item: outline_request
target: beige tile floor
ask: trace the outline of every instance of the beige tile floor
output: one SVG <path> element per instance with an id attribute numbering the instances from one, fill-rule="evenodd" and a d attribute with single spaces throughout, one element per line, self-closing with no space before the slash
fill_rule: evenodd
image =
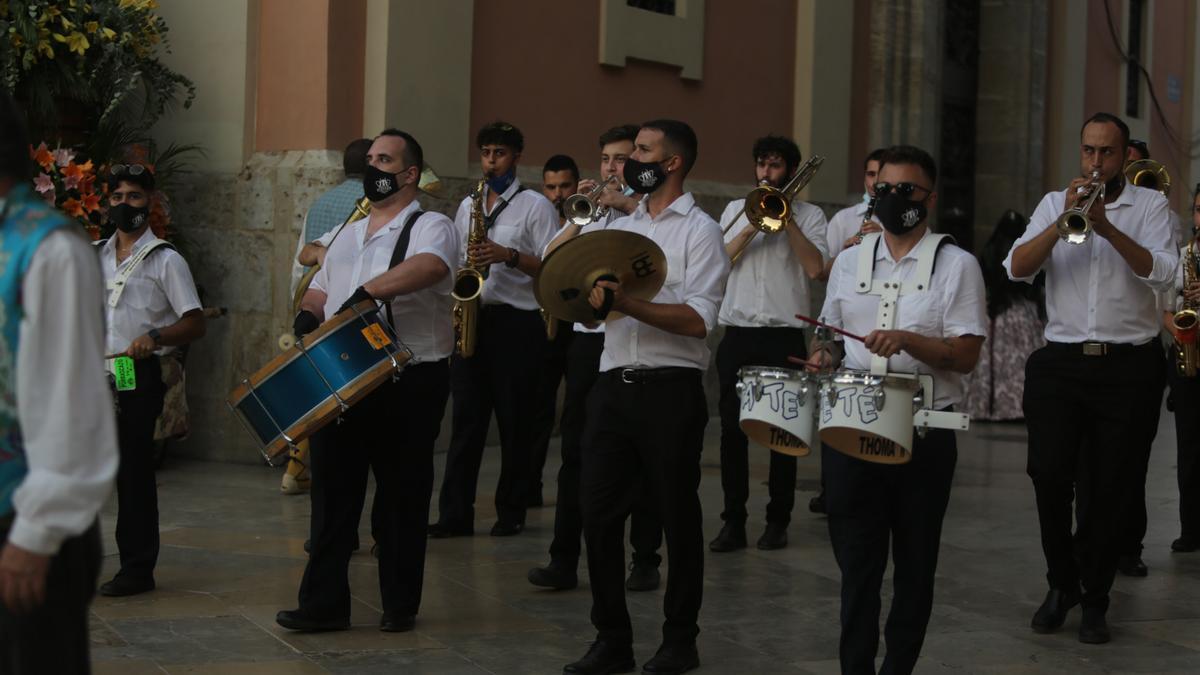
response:
<path id="1" fill-rule="evenodd" d="M 531 510 L 526 534 L 503 540 L 485 535 L 495 516 L 490 505 L 498 467 L 497 453 L 490 448 L 480 482 L 478 537 L 430 542 L 424 602 L 415 632 L 385 635 L 376 629 L 380 608 L 374 561 L 365 550 L 352 560 L 353 629 L 331 634 L 293 634 L 273 624 L 276 610 L 293 607 L 305 560 L 302 544 L 307 532 L 308 498 L 279 496 L 277 470 L 253 466 L 171 461 L 159 475 L 162 545 L 156 592 L 125 599 L 98 598 L 93 606 L 93 661 L 100 674 L 183 673 L 257 674 L 292 673 L 555 673 L 584 652 L 592 636 L 585 576 L 579 590 L 558 593 L 534 589 L 524 580 L 528 568 L 546 561 L 554 508 Z M 1001 673 L 1200 672 L 1200 555 L 1170 554 L 1168 544 L 1177 535 L 1172 418 L 1165 416 L 1152 460 L 1148 491 L 1151 523 L 1144 556 L 1152 571 L 1147 579 L 1118 578 L 1110 614 L 1115 641 L 1105 646 L 1081 645 L 1075 638 L 1077 610 L 1059 635 L 1033 635 L 1026 626 L 1045 590 L 1031 487 L 1024 473 L 1024 427 L 980 424 L 960 438 L 960 457 L 944 533 L 935 610 L 918 672 Z M 823 520 L 804 509 L 820 471 L 816 459 L 802 459 L 790 547 L 774 552 L 747 551 L 707 556 L 700 645 L 704 673 L 837 673 L 837 575 Z M 657 647 L 662 592 L 630 595 L 639 664 Z M 702 487 L 706 537 L 718 531 L 721 499 L 715 419 L 708 428 Z M 753 458 L 750 537 L 760 533 L 765 499 L 766 453 L 760 450 Z M 107 535 L 105 575 L 115 572 L 114 503 L 102 515 Z M 546 498 L 553 501 L 556 459 L 547 466 Z"/>

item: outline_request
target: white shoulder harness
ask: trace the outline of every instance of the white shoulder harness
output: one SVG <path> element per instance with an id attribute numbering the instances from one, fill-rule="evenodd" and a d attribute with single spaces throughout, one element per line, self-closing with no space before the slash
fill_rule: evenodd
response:
<path id="1" fill-rule="evenodd" d="M 109 294 L 107 303 L 110 308 L 116 308 L 129 279 L 148 255 L 159 248 L 165 246 L 174 249 L 170 243 L 162 239 L 155 238 L 143 246 L 129 261 L 123 269 L 119 271 L 115 277 L 108 285 Z"/>

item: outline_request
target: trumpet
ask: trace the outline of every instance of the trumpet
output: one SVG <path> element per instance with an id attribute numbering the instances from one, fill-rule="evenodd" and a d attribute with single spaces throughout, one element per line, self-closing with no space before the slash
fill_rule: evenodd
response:
<path id="1" fill-rule="evenodd" d="M 736 262 L 745 251 L 758 233 L 774 234 L 783 230 L 786 224 L 792 220 L 792 202 L 796 196 L 814 177 L 824 160 L 821 156 L 814 155 L 807 160 L 787 183 L 780 189 L 772 187 L 764 181 L 747 195 L 743 208 L 724 230 L 725 235 L 744 214 L 755 231 L 748 240 L 731 255 L 731 264 Z"/>
<path id="2" fill-rule="evenodd" d="M 1103 199 L 1105 192 L 1104 182 L 1100 179 L 1100 171 L 1092 171 L 1089 183 L 1076 189 L 1079 196 L 1075 206 L 1064 211 L 1056 221 L 1055 226 L 1060 237 L 1065 241 L 1071 244 L 1082 244 L 1090 237 L 1093 227 L 1092 220 L 1088 214 L 1097 198 Z"/>
<path id="3" fill-rule="evenodd" d="M 1200 331 L 1200 316 L 1196 309 L 1196 305 L 1187 299 L 1186 291 L 1198 278 L 1198 263 L 1195 251 L 1195 238 L 1189 244 L 1186 254 L 1182 258 L 1184 285 L 1184 297 L 1183 308 L 1172 316 L 1177 354 L 1177 370 L 1180 375 L 1186 377 L 1194 377 L 1200 364 L 1200 352 L 1197 345 L 1197 338 Z"/>
<path id="4" fill-rule="evenodd" d="M 1163 164 L 1151 159 L 1144 159 L 1128 162 L 1125 166 L 1123 172 L 1127 180 L 1134 185 L 1158 191 L 1165 196 L 1169 196 L 1171 187 L 1171 178 Z"/>
<path id="5" fill-rule="evenodd" d="M 599 196 L 610 182 L 618 181 L 616 176 L 610 176 L 586 193 L 579 193 L 566 198 L 563 204 L 563 213 L 569 223 L 582 227 L 602 218 L 606 215 L 608 208 L 598 203 Z"/>

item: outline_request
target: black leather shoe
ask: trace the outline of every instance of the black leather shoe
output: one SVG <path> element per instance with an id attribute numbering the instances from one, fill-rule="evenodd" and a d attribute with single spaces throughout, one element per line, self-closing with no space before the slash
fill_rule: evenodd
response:
<path id="1" fill-rule="evenodd" d="M 518 535 L 524 530 L 524 523 L 508 523 L 501 521 L 497 521 L 491 530 L 490 535 L 494 537 L 506 537 Z"/>
<path id="2" fill-rule="evenodd" d="M 823 491 L 816 496 L 810 499 L 808 506 L 810 512 L 816 514 L 827 514 L 824 493 Z"/>
<path id="3" fill-rule="evenodd" d="M 671 675 L 683 673 L 698 668 L 700 664 L 697 650 L 695 644 L 685 645 L 668 645 L 664 644 L 658 651 L 655 656 L 643 665 L 642 672 L 657 675 Z"/>
<path id="4" fill-rule="evenodd" d="M 578 675 L 605 675 L 613 673 L 626 673 L 633 672 L 635 663 L 631 646 L 618 647 L 602 641 L 595 641 L 584 657 L 577 661 L 566 665 L 563 669 L 563 674 Z"/>
<path id="5" fill-rule="evenodd" d="M 112 597 L 124 597 L 144 593 L 155 589 L 155 583 L 153 577 L 138 577 L 127 575 L 117 575 L 111 580 L 101 585 L 98 590 L 101 595 Z"/>
<path id="6" fill-rule="evenodd" d="M 427 533 L 429 538 L 440 539 L 463 536 L 473 536 L 474 532 L 472 526 L 467 526 L 436 522 L 429 525 Z"/>
<path id="7" fill-rule="evenodd" d="M 630 573 L 626 581 L 626 587 L 627 591 L 642 592 L 654 591 L 660 587 L 661 577 L 657 564 L 633 562 L 629 565 Z"/>
<path id="8" fill-rule="evenodd" d="M 552 559 L 548 566 L 535 568 L 529 571 L 527 579 L 532 585 L 545 588 L 551 588 L 557 590 L 567 590 L 575 588 L 578 584 L 576 569 L 574 565 L 569 565 Z"/>
<path id="9" fill-rule="evenodd" d="M 787 531 L 787 526 L 776 523 L 768 523 L 763 533 L 757 542 L 756 546 L 760 550 L 774 550 L 781 549 L 787 546 L 788 542 Z"/>
<path id="10" fill-rule="evenodd" d="M 1048 592 L 1044 601 L 1035 614 L 1030 625 L 1035 632 L 1044 634 L 1053 632 L 1062 626 L 1069 610 L 1080 602 L 1080 594 L 1078 590 L 1067 592 L 1052 588 Z"/>
<path id="11" fill-rule="evenodd" d="M 1142 560 L 1140 555 L 1123 555 L 1118 560 L 1118 569 L 1124 576 L 1135 577 L 1146 577 L 1148 574 L 1148 568 Z"/>
<path id="12" fill-rule="evenodd" d="M 1171 543 L 1171 550 L 1175 552 L 1193 552 L 1200 549 L 1200 538 L 1193 537 L 1188 535 L 1183 535 Z"/>
<path id="13" fill-rule="evenodd" d="M 1105 612 L 1099 609 L 1084 607 L 1082 611 L 1082 618 L 1079 630 L 1079 642 L 1089 644 L 1103 644 L 1109 642 L 1111 638 L 1110 632 L 1105 617 Z"/>
<path id="14" fill-rule="evenodd" d="M 379 630 L 385 632 L 407 632 L 413 630 L 415 625 L 415 615 L 401 615 L 384 612 L 381 617 L 379 625 Z"/>
<path id="15" fill-rule="evenodd" d="M 324 618 L 312 616 L 300 609 L 279 611 L 276 616 L 276 623 L 281 626 L 290 630 L 309 632 L 323 632 L 345 630 L 350 628 L 350 621 L 348 617 L 340 618 Z"/>
<path id="16" fill-rule="evenodd" d="M 715 539 L 710 542 L 709 547 L 710 551 L 715 552 L 728 552 L 745 548 L 747 543 L 744 524 L 731 522 L 726 522 Z"/>

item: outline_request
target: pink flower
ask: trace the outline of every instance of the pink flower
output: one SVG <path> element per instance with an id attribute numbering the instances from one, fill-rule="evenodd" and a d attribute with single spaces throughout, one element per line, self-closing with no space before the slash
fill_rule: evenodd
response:
<path id="1" fill-rule="evenodd" d="M 52 178 L 45 173 L 40 173 L 34 180 L 35 191 L 44 194 L 48 192 L 53 192 L 55 188 Z"/>
<path id="2" fill-rule="evenodd" d="M 56 206 L 56 200 L 57 198 L 56 193 L 52 188 L 50 191 L 43 194 L 43 198 L 46 204 L 52 206 Z"/>
<path id="3" fill-rule="evenodd" d="M 73 173 L 64 175 L 64 188 L 68 190 L 78 189 L 80 184 L 81 176 L 79 173 Z"/>
<path id="4" fill-rule="evenodd" d="M 76 152 L 68 148 L 58 148 L 53 151 L 56 165 L 60 167 L 64 167 L 74 159 Z"/>

